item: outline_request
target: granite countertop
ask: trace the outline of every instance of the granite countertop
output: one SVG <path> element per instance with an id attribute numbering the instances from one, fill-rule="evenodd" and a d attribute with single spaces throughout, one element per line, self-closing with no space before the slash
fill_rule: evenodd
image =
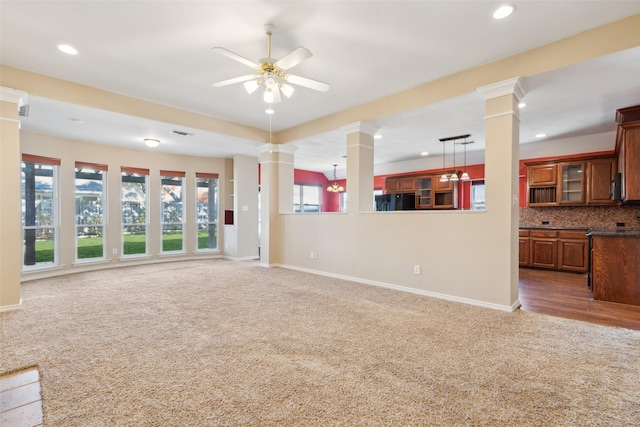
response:
<path id="1" fill-rule="evenodd" d="M 608 236 L 631 237 L 640 237 L 640 229 L 632 228 L 619 227 L 617 228 L 591 228 L 587 234 L 587 235 L 592 236 Z"/>
<path id="2" fill-rule="evenodd" d="M 562 226 L 540 225 L 520 225 L 519 228 L 522 229 L 537 229 L 560 230 L 588 230 L 591 228 L 582 226 L 583 227 L 577 226 Z"/>

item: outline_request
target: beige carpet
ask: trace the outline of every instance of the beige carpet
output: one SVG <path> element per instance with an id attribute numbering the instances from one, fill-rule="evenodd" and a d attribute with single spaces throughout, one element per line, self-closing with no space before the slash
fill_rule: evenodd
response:
<path id="1" fill-rule="evenodd" d="M 293 271 L 222 260 L 202 260 L 123 268 L 30 282 L 23 286 L 24 309 L 1 314 L 0 374 L 33 364 L 40 368 L 45 426 L 178 426 L 275 425 L 553 426 L 640 426 L 640 331 L 600 326 L 524 312 L 506 313 Z"/>

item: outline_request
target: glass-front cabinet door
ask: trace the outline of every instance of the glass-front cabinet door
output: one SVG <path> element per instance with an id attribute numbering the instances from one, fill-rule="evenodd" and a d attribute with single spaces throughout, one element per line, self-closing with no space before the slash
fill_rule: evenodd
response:
<path id="1" fill-rule="evenodd" d="M 432 185 L 432 177 L 425 177 L 423 178 L 417 178 L 417 194 L 416 207 L 419 209 L 431 208 L 433 206 Z"/>
<path id="2" fill-rule="evenodd" d="M 584 164 L 583 162 L 573 162 L 571 163 L 564 163 L 560 164 L 560 185 L 561 193 L 559 199 L 561 204 L 570 204 L 574 203 L 581 204 L 585 202 L 585 183 L 583 178 Z"/>

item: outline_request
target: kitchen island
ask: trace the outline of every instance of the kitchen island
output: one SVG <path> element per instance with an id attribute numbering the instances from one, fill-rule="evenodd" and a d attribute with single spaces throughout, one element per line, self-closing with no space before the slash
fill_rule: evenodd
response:
<path id="1" fill-rule="evenodd" d="M 591 229 L 588 234 L 590 238 L 590 253 L 591 257 L 590 270 L 590 283 L 592 288 L 594 300 L 599 300 L 625 304 L 640 305 L 640 229 Z"/>

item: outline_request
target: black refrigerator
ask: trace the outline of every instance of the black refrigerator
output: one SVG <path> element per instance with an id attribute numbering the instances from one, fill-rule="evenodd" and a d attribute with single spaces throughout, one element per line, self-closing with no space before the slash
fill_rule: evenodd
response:
<path id="1" fill-rule="evenodd" d="M 386 211 L 409 210 L 415 210 L 415 194 L 411 193 L 406 193 L 402 194 L 393 194 L 375 195 L 376 211 Z"/>

